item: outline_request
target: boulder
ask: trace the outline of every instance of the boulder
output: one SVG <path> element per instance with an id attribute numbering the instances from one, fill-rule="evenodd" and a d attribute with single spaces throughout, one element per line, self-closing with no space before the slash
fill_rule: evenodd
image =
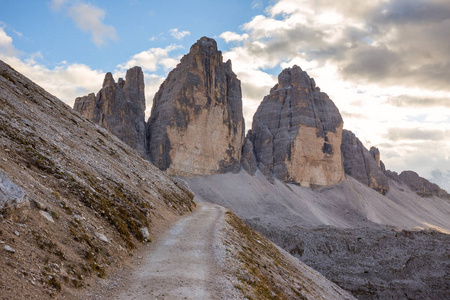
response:
<path id="1" fill-rule="evenodd" d="M 223 62 L 222 53 L 218 51 L 216 42 L 212 39 L 203 37 L 191 47 L 189 54 L 183 57 L 177 67 L 171 71 L 154 97 L 151 115 L 147 124 L 147 131 L 148 151 L 151 162 L 162 170 L 166 170 L 169 175 L 186 176 L 219 174 L 231 171 L 236 172 L 240 170 L 241 151 L 244 139 L 244 122 L 242 110 L 242 99 L 240 82 L 232 70 L 231 61 Z"/>
<path id="2" fill-rule="evenodd" d="M 303 186 L 328 186 L 337 184 L 343 181 L 345 177 L 342 163 L 340 146 L 342 135 L 343 121 L 338 109 L 325 93 L 321 92 L 312 78 L 298 66 L 283 70 L 278 78 L 278 83 L 271 89 L 270 94 L 265 97 L 255 113 L 252 126 L 254 151 L 259 168 L 267 176 L 271 176 L 287 182 L 298 183 Z"/>
<path id="3" fill-rule="evenodd" d="M 18 222 L 22 222 L 26 220 L 28 212 L 30 207 L 30 203 L 29 199 L 23 189 L 10 180 L 7 175 L 0 171 L 0 212 L 6 219 L 10 219 Z"/>

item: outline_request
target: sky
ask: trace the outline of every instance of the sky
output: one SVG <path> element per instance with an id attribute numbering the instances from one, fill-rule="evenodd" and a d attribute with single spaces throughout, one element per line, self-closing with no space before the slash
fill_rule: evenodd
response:
<path id="1" fill-rule="evenodd" d="M 225 60 L 231 59 L 233 70 L 241 81 L 246 128 L 250 129 L 253 115 L 262 99 L 276 83 L 281 70 L 296 64 L 314 78 L 317 85 L 335 102 L 344 119 L 344 128 L 353 131 L 366 147 L 377 146 L 387 168 L 394 171 L 413 170 L 450 191 L 450 0 L 312 0 L 193 0 L 189 1 L 175 0 L 155 1 L 151 0 L 93 1 L 78 0 L 12 1 L 0 0 L 0 58 L 72 107 L 75 98 L 100 90 L 105 72 L 112 72 L 116 80 L 124 75 L 128 68 L 138 65 L 144 69 L 146 89 L 147 117 L 150 111 L 153 96 L 167 75 L 200 37 L 207 36 L 216 39 Z"/>

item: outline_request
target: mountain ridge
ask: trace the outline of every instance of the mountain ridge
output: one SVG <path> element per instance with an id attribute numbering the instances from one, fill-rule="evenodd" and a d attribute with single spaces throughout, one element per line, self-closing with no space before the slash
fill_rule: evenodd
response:
<path id="1" fill-rule="evenodd" d="M 152 113 L 146 124 L 146 157 L 162 170 L 169 168 L 174 157 L 178 157 L 169 174 L 181 176 L 209 175 L 230 172 L 239 172 L 241 167 L 252 175 L 259 169 L 273 183 L 273 177 L 282 178 L 287 182 L 322 187 L 337 184 L 343 181 L 345 176 L 352 176 L 382 194 L 388 193 L 389 187 L 387 177 L 415 186 L 418 193 L 423 196 L 435 195 L 450 199 L 450 195 L 439 187 L 434 186 L 421 176 L 419 179 L 407 172 L 402 177 L 387 169 L 380 158 L 380 151 L 374 147 L 368 151 L 354 134 L 347 130 L 343 130 L 343 121 L 338 109 L 330 98 L 317 87 L 315 81 L 297 66 L 283 70 L 279 76 L 279 81 L 265 98 L 255 114 L 252 128 L 245 137 L 240 82 L 231 69 L 231 61 L 223 63 L 221 53 L 217 48 L 217 44 L 212 38 L 202 37 L 191 48 L 189 53 L 183 57 L 175 69 L 171 71 L 157 93 L 153 102 Z M 214 116 L 198 119 L 200 111 L 210 111 L 211 91 L 220 91 L 215 98 L 220 103 L 226 103 L 223 90 L 233 95 L 229 105 L 214 111 Z M 210 72 L 202 73 L 204 69 L 200 68 L 199 75 L 192 75 L 191 68 L 195 69 L 202 65 L 215 67 Z M 74 108 L 93 121 L 100 124 L 91 113 L 75 104 Z M 227 86 L 216 82 L 223 82 L 225 77 L 230 79 L 233 92 L 229 92 Z M 224 74 L 215 72 L 216 67 L 227 70 Z M 219 111 L 226 112 L 224 120 Z M 204 82 L 204 88 L 199 86 L 199 82 Z M 220 125 L 218 120 L 223 120 L 224 126 Z M 178 147 L 173 147 L 170 143 L 177 143 Z M 203 130 L 208 130 L 207 134 L 201 134 Z M 219 142 L 221 146 L 210 146 Z M 190 145 L 196 150 L 188 150 Z M 214 90 L 209 84 L 213 82 Z M 170 130 L 172 138 L 167 135 Z M 301 135 L 296 133 L 305 130 Z M 278 120 L 275 125 L 273 118 Z M 265 110 L 264 114 L 257 112 Z M 190 111 L 187 107 L 194 107 Z M 185 94 L 189 90 L 190 95 Z"/>
<path id="2" fill-rule="evenodd" d="M 2 256 L 0 263 L 0 297 L 6 299 L 42 299 L 63 298 L 67 299 L 94 298 L 92 287 L 98 284 L 102 287 L 101 298 L 105 289 L 102 285 L 114 275 L 123 276 L 122 269 L 129 264 L 130 257 L 142 253 L 151 256 L 146 246 L 165 232 L 180 232 L 179 223 L 184 224 L 189 217 L 206 231 L 215 231 L 210 222 L 209 229 L 197 215 L 203 211 L 193 201 L 194 195 L 184 180 L 169 177 L 108 131 L 88 120 L 0 60 L 0 241 Z M 219 206 L 225 220 L 218 244 L 227 256 L 227 280 L 235 280 L 229 288 L 241 299 L 249 295 L 262 299 L 301 297 L 305 299 L 329 298 L 342 299 L 354 299 L 351 295 L 300 262 L 295 260 L 244 224 L 236 216 Z M 177 287 L 167 283 L 164 293 L 169 294 Z M 202 265 L 190 264 L 190 268 L 208 267 L 200 258 Z M 265 254 L 266 249 L 277 256 L 277 261 Z M 145 275 L 141 281 L 133 283 L 148 285 Z M 163 245 L 163 253 L 170 256 L 167 245 Z M 213 282 L 213 291 L 220 289 L 219 283 Z M 175 223 L 176 231 L 166 230 Z M 282 291 L 278 286 L 284 286 L 290 290 Z M 210 254 L 216 248 L 206 247 Z M 296 278 L 294 285 L 289 276 Z M 179 239 L 190 237 L 182 234 Z M 260 262 L 269 265 L 264 268 Z"/>

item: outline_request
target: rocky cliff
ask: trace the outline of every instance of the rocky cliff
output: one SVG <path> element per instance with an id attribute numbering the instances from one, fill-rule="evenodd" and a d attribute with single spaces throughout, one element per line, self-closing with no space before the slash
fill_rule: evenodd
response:
<path id="1" fill-rule="evenodd" d="M 133 67 L 127 71 L 125 80 L 119 78 L 118 83 L 115 82 L 111 73 L 107 73 L 104 80 L 102 89 L 95 95 L 92 93 L 86 96 L 80 97 L 75 99 L 74 109 L 85 117 L 110 131 L 131 147 L 135 149 L 144 157 L 146 157 L 145 140 L 145 109 L 144 80 L 143 73 L 140 67 Z"/>
<path id="2" fill-rule="evenodd" d="M 282 71 L 278 78 L 278 83 L 271 90 L 269 95 L 264 98 L 253 118 L 252 131 L 252 137 L 255 154 L 259 169 L 264 173 L 284 181 L 298 183 L 303 186 L 327 186 L 337 184 L 343 181 L 345 177 L 342 163 L 340 146 L 342 137 L 343 120 L 337 108 L 329 97 L 316 86 L 314 80 L 307 75 L 300 67 L 295 66 Z"/>
<path id="3" fill-rule="evenodd" d="M 386 176 L 383 171 L 384 166 L 380 159 L 380 153 L 378 149 L 373 147 L 368 151 L 352 131 L 343 130 L 341 149 L 343 157 L 343 162 L 345 173 L 351 176 L 359 181 L 384 195 L 388 192 L 389 188 L 388 178 Z"/>
<path id="4" fill-rule="evenodd" d="M 240 82 L 232 70 L 231 61 L 223 62 L 222 53 L 218 51 L 216 42 L 212 39 L 203 37 L 191 47 L 189 54 L 183 57 L 177 67 L 171 71 L 154 98 L 152 110 L 147 126 L 148 153 L 152 162 L 161 169 L 172 175 L 188 176 L 195 175 L 208 175 L 232 171 L 239 171 L 240 167 L 241 151 L 244 139 L 244 125 Z"/>

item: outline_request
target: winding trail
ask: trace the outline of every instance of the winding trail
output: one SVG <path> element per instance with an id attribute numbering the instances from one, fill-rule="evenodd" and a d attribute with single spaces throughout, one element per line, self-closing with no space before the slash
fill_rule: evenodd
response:
<path id="1" fill-rule="evenodd" d="M 136 267 L 126 279 L 127 282 L 121 282 L 119 286 L 106 293 L 111 295 L 103 295 L 102 299 L 220 299 L 218 295 L 223 294 L 220 283 L 222 271 L 217 264 L 214 253 L 214 237 L 216 228 L 224 216 L 225 209 L 217 205 L 201 203 L 195 211 L 179 220 L 146 252 L 141 264 Z"/>

